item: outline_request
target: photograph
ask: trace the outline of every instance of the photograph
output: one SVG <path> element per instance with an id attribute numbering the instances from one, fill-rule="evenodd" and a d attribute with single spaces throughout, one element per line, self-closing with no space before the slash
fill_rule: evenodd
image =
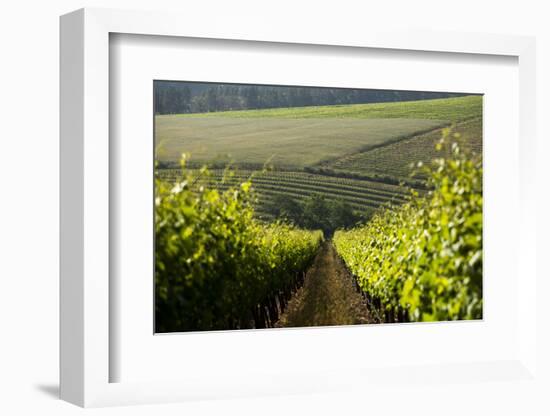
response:
<path id="1" fill-rule="evenodd" d="M 457 321 L 483 320 L 483 95 L 464 92 L 417 91 L 157 80 L 153 81 L 154 153 L 154 195 L 154 333 L 165 333 Z"/>

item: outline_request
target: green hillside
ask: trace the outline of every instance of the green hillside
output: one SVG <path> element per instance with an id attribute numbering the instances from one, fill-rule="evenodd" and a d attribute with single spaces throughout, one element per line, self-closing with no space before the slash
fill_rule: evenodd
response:
<path id="1" fill-rule="evenodd" d="M 182 153 L 191 154 L 190 166 L 199 167 L 206 163 L 215 169 L 230 164 L 238 169 L 234 180 L 245 178 L 269 161 L 276 169 L 254 177 L 254 185 L 260 198 L 258 213 L 269 220 L 269 213 L 266 208 L 278 195 L 299 202 L 316 194 L 322 194 L 329 200 L 344 200 L 355 212 L 368 215 L 381 205 L 390 202 L 403 202 L 405 189 L 395 185 L 404 180 L 414 187 L 423 185 L 417 180 L 411 180 L 411 165 L 420 161 L 427 163 L 433 158 L 439 156 L 435 151 L 435 144 L 441 137 L 442 129 L 454 124 L 466 147 L 482 154 L 482 96 L 465 96 L 453 98 L 392 103 L 345 105 L 218 112 L 200 114 L 155 116 L 155 126 L 157 159 L 165 169 L 160 170 L 162 177 L 173 180 L 178 176 L 177 165 Z M 218 188 L 225 189 L 230 185 L 217 183 Z M 221 179 L 221 172 L 214 170 L 216 178 Z"/>
<path id="2" fill-rule="evenodd" d="M 160 162 L 177 162 L 183 153 L 190 153 L 194 162 L 201 163 L 232 163 L 261 166 L 269 159 L 275 165 L 292 169 L 316 165 L 347 157 L 428 132 L 451 123 L 482 117 L 482 96 L 466 96 L 453 98 L 405 102 L 289 108 L 219 112 L 179 115 L 161 115 L 155 117 L 155 139 L 157 158 Z"/>
<path id="3" fill-rule="evenodd" d="M 228 111 L 194 114 L 169 115 L 157 116 L 157 119 L 169 118 L 223 117 L 236 118 L 347 118 L 375 119 L 380 118 L 406 118 L 425 119 L 446 120 L 454 122 L 480 116 L 482 109 L 482 95 L 471 95 L 461 97 L 427 100 L 396 102 L 364 104 L 320 106 L 306 107 L 278 108 L 272 109 Z"/>
<path id="4" fill-rule="evenodd" d="M 295 169 L 318 164 L 326 160 L 330 160 L 363 151 L 440 127 L 448 123 L 444 120 L 410 119 L 341 119 L 328 117 L 324 118 L 308 119 L 262 118 L 234 118 L 216 117 L 202 118 L 180 117 L 162 117 L 157 120 L 157 157 L 159 161 L 177 162 L 183 152 L 191 154 L 195 163 L 224 162 L 261 166 L 269 159 L 275 166 Z"/>
<path id="5" fill-rule="evenodd" d="M 322 167 L 330 168 L 337 172 L 349 172 L 370 175 L 387 175 L 402 179 L 409 178 L 415 169 L 410 165 L 415 165 L 419 162 L 427 163 L 434 158 L 443 156 L 435 148 L 436 143 L 441 139 L 441 130 L 437 130 L 419 135 L 365 152 L 357 153 L 326 163 Z M 463 147 L 480 155 L 482 154 L 482 118 L 477 118 L 458 123 L 453 129 L 454 133 L 460 134 L 460 141 Z"/>

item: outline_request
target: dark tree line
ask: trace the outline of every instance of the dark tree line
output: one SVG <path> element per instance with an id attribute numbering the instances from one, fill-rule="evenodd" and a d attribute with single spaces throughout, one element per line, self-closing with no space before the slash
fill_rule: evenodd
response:
<path id="1" fill-rule="evenodd" d="M 229 84 L 211 84 L 159 81 L 154 82 L 154 105 L 156 114 L 171 114 L 253 109 L 326 105 L 351 104 L 417 100 L 435 98 L 442 98 L 461 95 L 453 93 L 361 89 L 350 89 L 265 86 Z"/>
<path id="2" fill-rule="evenodd" d="M 283 195 L 277 195 L 267 204 L 263 208 L 276 218 L 303 228 L 315 230 L 320 228 L 329 239 L 336 229 L 343 229 L 351 227 L 363 219 L 356 214 L 348 203 L 342 200 L 328 200 L 323 194 L 313 194 L 300 203 Z"/>

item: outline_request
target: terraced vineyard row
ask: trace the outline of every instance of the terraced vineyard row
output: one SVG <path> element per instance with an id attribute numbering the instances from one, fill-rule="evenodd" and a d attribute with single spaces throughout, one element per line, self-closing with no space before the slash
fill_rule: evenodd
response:
<path id="1" fill-rule="evenodd" d="M 435 145 L 441 138 L 441 129 L 432 132 L 416 136 L 402 141 L 361 153 L 357 153 L 325 164 L 324 166 L 333 169 L 337 172 L 341 171 L 372 175 L 379 174 L 389 175 L 399 178 L 409 178 L 413 170 L 410 165 L 421 161 L 425 163 L 434 158 L 450 155 L 443 155 L 435 150 Z M 459 143 L 466 149 L 481 155 L 482 151 L 482 118 L 476 118 L 456 124 L 452 132 L 460 134 Z"/>
<path id="2" fill-rule="evenodd" d="M 374 202 L 383 203 L 390 199 L 399 200 L 399 202 L 403 202 L 403 197 L 400 195 L 390 194 L 386 192 L 381 193 L 375 190 L 346 188 L 322 184 L 323 183 L 310 183 L 295 181 L 281 181 L 277 179 L 257 177 L 259 178 L 254 178 L 254 184 L 258 189 L 262 189 L 283 190 L 289 188 L 289 186 L 295 187 L 310 193 L 324 193 L 328 190 L 342 197 L 349 197 L 350 200 L 357 199 L 366 199 L 371 200 Z M 236 181 L 234 180 L 227 182 L 231 185 Z"/>
<path id="3" fill-rule="evenodd" d="M 327 200 L 342 200 L 349 204 L 355 212 L 364 215 L 368 215 L 382 204 L 393 203 L 399 204 L 405 202 L 408 196 L 408 190 L 401 187 L 372 181 L 319 175 L 303 172 L 278 171 L 256 172 L 243 170 L 232 172 L 232 176 L 225 174 L 223 170 L 213 170 L 210 177 L 202 180 L 209 181 L 219 189 L 224 190 L 233 186 L 252 176 L 253 187 L 258 191 L 259 203 L 257 210 L 260 217 L 271 217 L 261 208 L 268 204 L 275 195 L 283 195 L 296 201 L 302 201 L 313 194 L 323 194 Z M 181 169 L 164 169 L 159 171 L 160 178 L 165 180 L 174 181 L 181 177 Z"/>

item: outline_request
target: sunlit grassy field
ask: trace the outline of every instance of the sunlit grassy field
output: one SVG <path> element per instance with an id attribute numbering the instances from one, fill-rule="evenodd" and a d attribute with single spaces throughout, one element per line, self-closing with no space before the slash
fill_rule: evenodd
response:
<path id="1" fill-rule="evenodd" d="M 228 162 L 260 165 L 269 160 L 275 165 L 293 169 L 322 164 L 344 158 L 405 139 L 420 135 L 455 122 L 480 117 L 482 109 L 482 96 L 466 96 L 455 98 L 389 103 L 303 107 L 206 113 L 178 115 L 161 115 L 155 117 L 155 138 L 157 159 L 162 162 L 177 162 L 183 153 L 190 153 L 195 162 Z"/>
<path id="2" fill-rule="evenodd" d="M 446 124 L 446 120 L 410 119 L 346 119 L 330 118 L 288 119 L 275 117 L 263 118 L 232 118 L 220 117 L 196 118 L 172 116 L 162 116 L 157 119 L 157 156 L 160 161 L 178 161 L 183 152 L 190 153 L 193 161 L 202 163 L 220 161 L 263 165 L 267 160 L 279 167 L 296 168 L 314 165 L 326 160 L 331 160 L 362 151 L 423 132 L 429 131 Z"/>

